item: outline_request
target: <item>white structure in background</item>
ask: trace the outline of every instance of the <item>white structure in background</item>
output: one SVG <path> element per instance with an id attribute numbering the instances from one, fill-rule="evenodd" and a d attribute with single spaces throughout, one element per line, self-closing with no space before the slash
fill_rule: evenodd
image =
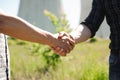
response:
<path id="1" fill-rule="evenodd" d="M 81 14 L 80 19 L 81 17 L 80 21 L 83 21 L 88 15 L 90 11 L 92 6 L 92 1 L 94 0 L 81 0 Z M 100 28 L 97 32 L 96 36 L 103 38 L 108 38 L 110 34 L 109 26 L 107 25 L 106 20 L 104 20 Z"/>
<path id="2" fill-rule="evenodd" d="M 79 24 L 78 19 L 80 17 L 80 22 L 84 20 L 88 15 L 89 11 L 90 12 L 92 5 L 92 0 L 83 0 L 77 1 L 81 3 L 81 7 L 77 5 L 79 5 L 80 4 L 76 4 L 74 1 L 76 0 L 68 0 L 71 2 L 69 2 L 66 0 L 64 4 L 64 6 L 62 2 L 63 0 L 20 0 L 20 4 L 18 16 L 19 16 L 24 19 L 33 24 L 43 29 L 51 32 L 55 32 L 55 28 L 54 27 L 50 21 L 49 19 L 48 21 L 48 17 L 45 16 L 43 12 L 46 9 L 51 12 L 58 16 L 62 13 L 60 12 L 65 12 L 67 16 L 68 20 L 70 23 L 72 27 L 76 27 Z M 109 27 L 108 26 L 105 20 L 104 21 L 100 28 L 97 32 L 96 36 L 103 38 L 108 38 L 110 33 Z M 76 13 L 80 11 L 81 13 Z M 79 16 L 78 16 L 79 14 L 81 15 Z M 79 7 L 81 8 L 76 8 Z M 73 9 L 74 8 L 76 9 Z M 73 23 L 75 24 L 72 24 Z"/>
<path id="3" fill-rule="evenodd" d="M 61 11 L 61 4 L 60 0 L 20 0 L 20 4 L 19 9 L 18 16 L 26 20 L 36 26 L 41 28 L 42 29 L 52 32 L 55 32 L 55 28 L 54 27 L 48 18 L 48 17 L 45 16 L 43 12 L 45 9 L 53 13 L 58 16 L 60 15 Z"/>

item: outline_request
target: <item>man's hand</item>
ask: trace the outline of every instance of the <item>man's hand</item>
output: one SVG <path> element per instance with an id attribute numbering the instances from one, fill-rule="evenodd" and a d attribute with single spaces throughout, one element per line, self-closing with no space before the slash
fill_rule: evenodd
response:
<path id="1" fill-rule="evenodd" d="M 64 32 L 60 32 L 59 34 L 55 34 L 55 36 L 59 39 L 57 40 L 62 41 L 62 44 L 58 44 L 60 45 L 56 47 L 51 47 L 53 51 L 54 49 L 54 53 L 55 52 L 62 56 L 66 56 L 69 52 L 70 54 L 70 51 L 74 48 L 75 44 L 75 42 L 73 38 L 71 38 L 73 37 L 68 34 Z M 62 46 L 63 44 L 67 46 L 64 46 L 64 48 L 59 46 Z"/>

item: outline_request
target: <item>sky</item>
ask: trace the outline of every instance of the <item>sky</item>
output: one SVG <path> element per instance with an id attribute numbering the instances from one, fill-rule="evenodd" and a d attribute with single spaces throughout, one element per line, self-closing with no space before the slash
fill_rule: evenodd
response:
<path id="1" fill-rule="evenodd" d="M 13 15 L 17 15 L 18 12 L 19 0 L 0 0 L 0 9 L 1 9 L 6 12 Z"/>
<path id="2" fill-rule="evenodd" d="M 79 23 L 80 13 L 80 8 L 81 10 L 80 5 L 80 0 L 61 0 L 63 8 L 64 11 L 67 16 L 67 18 L 71 27 L 71 28 L 75 28 L 75 25 L 76 27 Z M 19 7 L 19 4 L 20 0 L 0 0 L 0 9 L 1 9 L 6 12 L 13 15 L 17 15 Z M 74 13 L 71 13 L 72 12 Z"/>

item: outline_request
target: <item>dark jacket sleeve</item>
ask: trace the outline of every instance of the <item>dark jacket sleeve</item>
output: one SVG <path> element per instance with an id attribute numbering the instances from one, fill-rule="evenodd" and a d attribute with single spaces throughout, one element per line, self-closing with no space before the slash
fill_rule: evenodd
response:
<path id="1" fill-rule="evenodd" d="M 90 30 L 92 35 L 91 36 L 91 37 L 95 36 L 96 33 L 99 28 L 99 27 L 103 21 L 104 19 L 105 13 L 104 9 L 103 4 L 100 0 L 93 0 L 92 7 L 91 11 L 86 19 L 82 22 L 80 23 L 86 25 Z"/>

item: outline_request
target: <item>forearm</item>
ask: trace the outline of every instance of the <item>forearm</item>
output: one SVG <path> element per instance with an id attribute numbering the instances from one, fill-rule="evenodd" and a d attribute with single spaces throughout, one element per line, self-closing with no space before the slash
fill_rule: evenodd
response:
<path id="1" fill-rule="evenodd" d="M 0 14 L 0 32 L 6 34 L 10 36 L 24 40 L 35 42 L 49 45 L 53 45 L 52 44 L 51 42 L 55 40 L 55 39 L 52 34 L 46 31 L 40 29 L 32 25 L 20 18 L 7 15 L 3 14 Z"/>
<path id="2" fill-rule="evenodd" d="M 76 29 L 71 32 L 70 35 L 74 38 L 75 42 L 75 44 L 80 43 L 85 41 L 91 37 L 91 31 L 84 25 L 79 25 Z"/>

